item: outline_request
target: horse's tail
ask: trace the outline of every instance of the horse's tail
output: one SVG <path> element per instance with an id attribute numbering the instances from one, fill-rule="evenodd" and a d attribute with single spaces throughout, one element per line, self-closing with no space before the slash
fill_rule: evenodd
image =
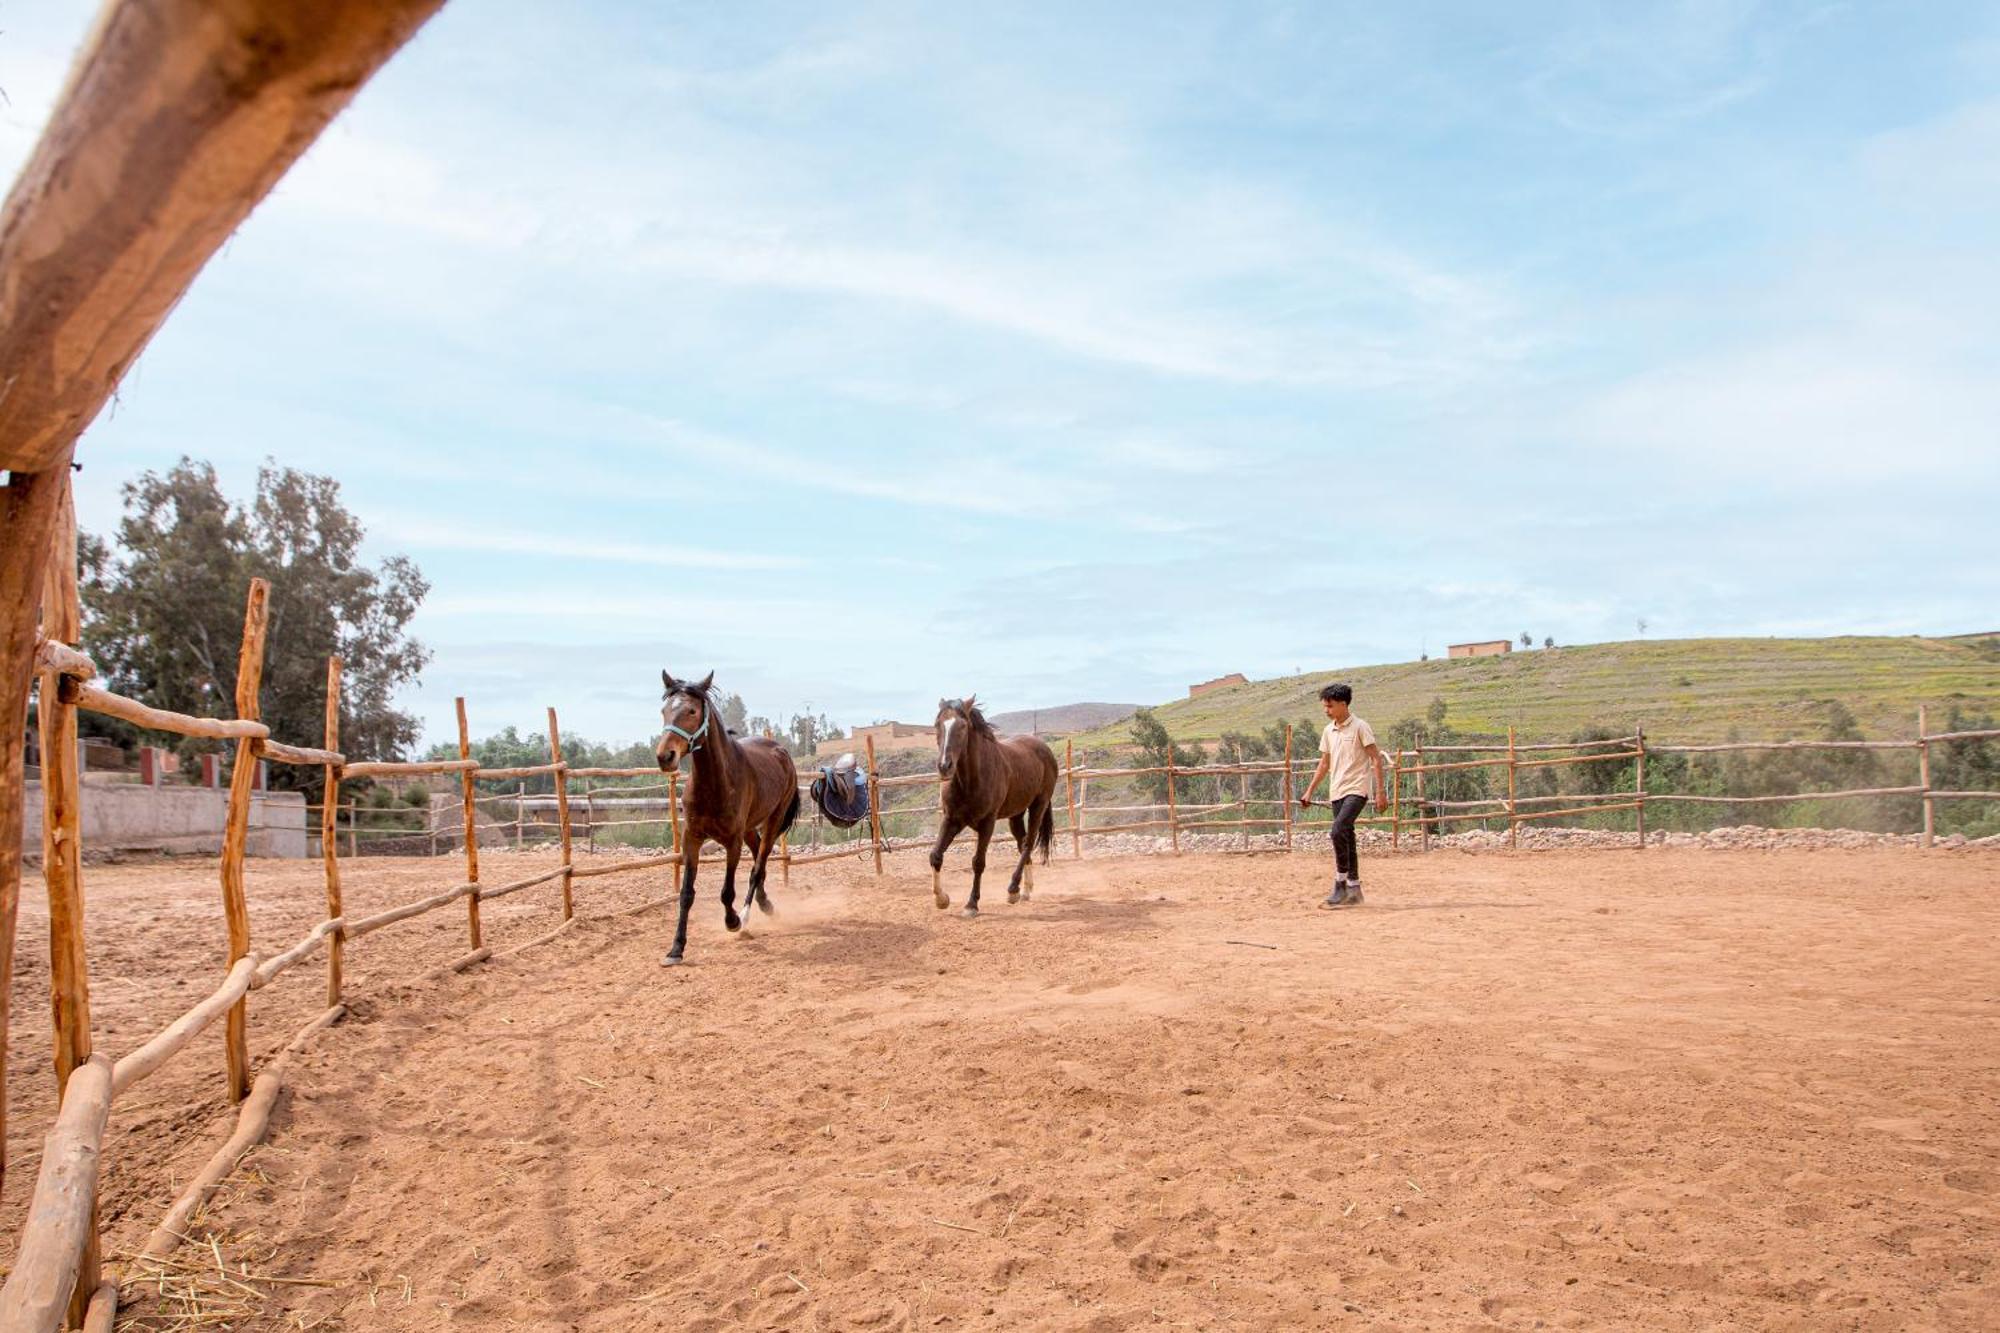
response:
<path id="1" fill-rule="evenodd" d="M 1038 847 L 1043 865 L 1049 863 L 1051 844 L 1054 832 L 1053 802 L 1051 801 L 1045 808 L 1033 840 Z"/>
<path id="2" fill-rule="evenodd" d="M 795 784 L 791 798 L 780 825 L 777 830 L 777 834 L 782 835 L 792 827 L 801 809 L 801 800 Z"/>

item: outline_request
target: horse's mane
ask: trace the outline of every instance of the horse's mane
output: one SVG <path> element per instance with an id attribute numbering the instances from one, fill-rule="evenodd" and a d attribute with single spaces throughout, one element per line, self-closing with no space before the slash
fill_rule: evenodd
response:
<path id="1" fill-rule="evenodd" d="M 997 733 L 973 699 L 969 698 L 958 702 L 957 708 L 966 719 L 976 734 L 997 738 Z"/>

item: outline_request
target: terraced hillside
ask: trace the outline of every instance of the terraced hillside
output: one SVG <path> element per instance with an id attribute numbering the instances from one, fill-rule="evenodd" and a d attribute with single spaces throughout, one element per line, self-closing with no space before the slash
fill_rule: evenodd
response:
<path id="1" fill-rule="evenodd" d="M 1950 704 L 2000 714 L 2000 633 L 1952 638 L 1878 637 L 1650 640 L 1519 651 L 1502 656 L 1349 667 L 1251 683 L 1160 706 L 1156 713 L 1176 739 L 1201 742 L 1229 730 L 1254 732 L 1273 722 L 1317 717 L 1316 691 L 1326 682 L 1345 679 L 1356 688 L 1356 709 L 1380 729 L 1405 718 L 1421 717 L 1434 697 L 1446 700 L 1450 724 L 1461 731 L 1501 733 L 1514 724 L 1523 738 L 1564 737 L 1595 724 L 1620 727 L 1642 722 L 1651 736 L 1679 741 L 1803 737 L 1818 734 L 1832 700 L 1844 702 L 1868 737 L 1912 736 L 1919 702 L 1940 716 Z M 1121 722 L 1079 735 L 1079 744 L 1117 744 L 1129 740 L 1129 727 Z"/>

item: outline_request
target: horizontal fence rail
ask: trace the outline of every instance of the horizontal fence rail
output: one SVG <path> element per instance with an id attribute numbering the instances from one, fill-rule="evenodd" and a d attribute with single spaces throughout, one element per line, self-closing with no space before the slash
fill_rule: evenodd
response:
<path id="1" fill-rule="evenodd" d="M 145 1252 L 179 1243 L 178 1228 L 262 1132 L 285 1058 L 311 1033 L 342 1016 L 344 949 L 374 932 L 465 901 L 469 949 L 429 975 L 471 967 L 493 955 L 482 939 L 480 903 L 559 881 L 562 931 L 574 920 L 573 882 L 681 864 L 680 774 L 651 767 L 571 766 L 564 762 L 556 713 L 549 709 L 549 762 L 487 768 L 472 757 L 461 698 L 459 759 L 350 762 L 338 747 L 339 662 L 329 662 L 326 735 L 320 748 L 277 743 L 255 713 L 262 658 L 263 586 L 253 582 L 234 719 L 201 718 L 151 707 L 98 686 L 96 665 L 72 646 L 44 639 L 34 659 L 43 679 L 43 725 L 58 737 L 67 712 L 90 710 L 169 734 L 237 742 L 221 861 L 232 959 L 216 990 L 114 1063 L 90 1050 L 81 915 L 56 906 L 82 900 L 75 855 L 50 868 L 52 955 L 75 964 L 53 977 L 62 1094 L 13 1268 L 0 1292 L 0 1328 L 47 1329 L 115 1304 L 115 1288 L 100 1272 L 95 1224 L 100 1152 L 112 1103 L 224 1019 L 232 1095 L 244 1104 L 237 1132 L 178 1201 Z M 1580 741 L 1426 744 L 1383 757 L 1384 804 L 1357 823 L 1388 831 L 1393 847 L 1409 832 L 1423 848 L 1447 825 L 1504 822 L 1512 840 L 1522 824 L 1631 813 L 1643 848 L 1646 808 L 1661 803 L 1744 805 L 1883 797 L 1921 799 L 1924 847 L 1932 844 L 1934 802 L 2000 800 L 2000 791 L 1933 789 L 1931 749 L 1944 744 L 2000 739 L 2000 728 L 1927 733 L 1920 709 L 1917 736 L 1908 741 L 1786 740 L 1667 746 L 1633 735 Z M 1182 834 L 1236 833 L 1248 849 L 1252 830 L 1264 830 L 1289 849 L 1303 819 L 1300 775 L 1310 760 L 1293 754 L 1294 732 L 1285 727 L 1282 758 L 1196 765 L 1080 766 L 1066 743 L 1057 793 L 1071 854 L 1081 856 L 1084 838 L 1163 832 L 1177 854 Z M 248 773 L 257 759 L 324 768 L 328 795 L 315 805 L 327 893 L 328 915 L 292 945 L 266 957 L 250 951 L 246 901 L 240 891 L 251 811 Z M 1915 751 L 1919 782 L 1781 794 L 1724 795 L 1646 790 L 1648 756 L 1815 751 Z M 866 746 L 870 813 L 850 829 L 834 828 L 804 796 L 813 774 L 801 775 L 802 816 L 779 848 L 781 869 L 869 855 L 880 875 L 883 854 L 932 843 L 944 787 L 933 773 L 881 775 L 871 739 Z M 351 859 L 369 838 L 453 847 L 466 858 L 463 878 L 416 900 L 354 919 L 341 908 L 341 835 Z M 324 952 L 329 1007 L 250 1084 L 243 1022 L 249 995 Z M 372 806 L 341 800 L 342 780 L 452 777 L 459 794 L 422 807 Z M 557 867 L 501 884 L 482 883 L 478 849 L 510 835 L 518 848 L 531 837 L 559 847 Z M 1631 788 L 1522 794 L 1519 776 L 1608 764 L 1630 771 Z M 72 765 L 51 764 L 44 775 L 44 817 L 52 847 L 71 837 L 80 781 Z M 1505 770 L 1505 794 L 1429 797 L 1427 784 Z M 602 831 L 643 853 L 578 864 L 574 844 L 578 822 L 589 847 Z M 423 827 L 361 828 L 363 820 L 420 818 Z M 529 795 L 526 779 L 552 778 L 551 793 Z M 518 784 L 512 793 L 476 789 L 502 780 Z"/>

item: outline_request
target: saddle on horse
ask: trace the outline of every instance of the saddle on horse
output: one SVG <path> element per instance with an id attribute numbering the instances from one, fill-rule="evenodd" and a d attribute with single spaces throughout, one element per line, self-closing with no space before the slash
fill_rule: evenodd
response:
<path id="1" fill-rule="evenodd" d="M 871 799 L 866 772 L 858 767 L 852 752 L 840 756 L 832 766 L 821 767 L 819 777 L 812 782 L 810 792 L 812 799 L 829 821 L 841 828 L 851 827 L 869 817 Z"/>

